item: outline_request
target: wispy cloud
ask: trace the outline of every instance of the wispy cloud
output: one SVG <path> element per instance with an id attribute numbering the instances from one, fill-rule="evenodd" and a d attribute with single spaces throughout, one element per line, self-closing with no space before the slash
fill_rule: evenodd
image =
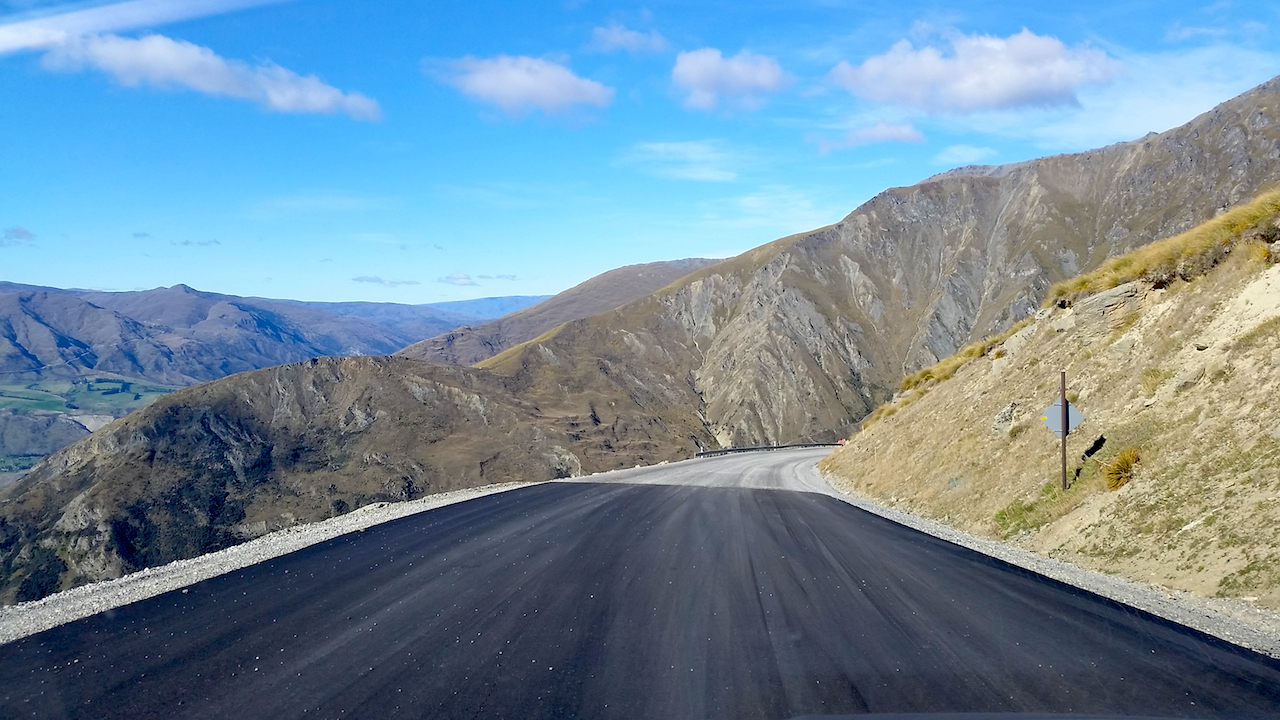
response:
<path id="1" fill-rule="evenodd" d="M 6 18 L 0 18 L 0 54 L 22 50 L 43 49 L 64 43 L 75 38 L 147 28 L 269 4 L 277 3 L 282 0 L 132 0 L 86 8 L 80 3 L 65 3 L 42 17 L 5 23 Z"/>
<path id="2" fill-rule="evenodd" d="M 843 60 L 830 72 L 830 80 L 855 96 L 871 101 L 916 107 L 932 113 L 968 113 L 984 110 L 1042 106 L 1078 105 L 1077 90 L 1083 86 L 1107 82 L 1120 72 L 1121 65 L 1101 50 L 1086 46 L 1068 47 L 1055 37 L 1037 35 L 1026 29 L 1007 38 L 953 33 L 948 39 L 949 51 L 931 46 L 917 48 L 908 40 L 900 40 L 887 53 L 869 58 L 857 67 Z"/>
<path id="3" fill-rule="evenodd" d="M 133 232 L 131 236 L 135 239 L 145 239 L 153 237 L 149 232 L 140 232 Z"/>
<path id="4" fill-rule="evenodd" d="M 407 285 L 419 285 L 421 282 L 414 280 L 389 280 L 376 276 L 359 276 L 351 279 L 353 282 L 375 284 L 387 287 L 395 287 Z"/>
<path id="5" fill-rule="evenodd" d="M 70 38 L 50 48 L 42 59 L 42 66 L 49 70 L 71 72 L 92 68 L 101 71 L 122 85 L 130 87 L 151 86 L 163 89 L 182 88 L 209 95 L 248 100 L 272 111 L 292 113 L 344 114 L 356 120 L 379 120 L 383 116 L 377 101 L 357 92 L 345 92 L 325 83 L 314 75 L 304 76 L 270 62 L 253 65 L 219 56 L 212 49 L 159 35 L 149 35 L 136 39 L 110 35 L 96 35 Z"/>
<path id="6" fill-rule="evenodd" d="M 932 162 L 939 165 L 960 166 L 976 163 L 994 156 L 998 154 L 995 149 L 987 147 L 979 147 L 961 144 L 949 146 L 933 157 Z"/>
<path id="7" fill-rule="evenodd" d="M 581 77 L 564 65 L 551 60 L 522 56 L 499 55 L 491 58 L 466 57 L 446 63 L 442 68 L 436 63 L 424 62 L 424 69 L 444 82 L 453 86 L 469 98 L 498 108 L 509 116 L 523 116 L 535 110 L 550 114 L 562 113 L 579 106 L 606 107 L 612 103 L 615 91 L 599 82 Z"/>
<path id="8" fill-rule="evenodd" d="M 736 108 L 757 109 L 764 104 L 763 94 L 787 88 L 792 80 L 783 70 L 775 58 L 743 51 L 727 59 L 714 47 L 678 53 L 672 73 L 672 82 L 687 93 L 684 103 L 687 107 L 700 110 L 714 110 L 722 101 Z"/>
<path id="9" fill-rule="evenodd" d="M 0 246 L 11 246 L 28 243 L 37 236 L 27 229 L 21 226 L 13 226 L 5 229 L 0 237 Z"/>
<path id="10" fill-rule="evenodd" d="M 1180 42 L 1198 38 L 1221 38 L 1227 34 L 1225 29 L 1213 27 L 1186 26 L 1177 20 L 1166 28 L 1164 38 L 1165 42 Z"/>
<path id="11" fill-rule="evenodd" d="M 172 245 L 188 247 L 206 247 L 219 246 L 222 244 L 216 239 L 201 241 L 193 241 L 189 239 L 186 239 L 181 241 L 170 241 Z"/>
<path id="12" fill-rule="evenodd" d="M 624 163 L 634 165 L 651 174 L 669 178 L 713 182 L 726 182 L 735 180 L 738 174 L 730 167 L 734 161 L 733 155 L 723 150 L 719 141 L 706 140 L 705 141 L 651 142 L 637 144 L 621 158 Z"/>
<path id="13" fill-rule="evenodd" d="M 822 155 L 834 150 L 888 142 L 922 143 L 925 139 L 922 133 L 910 124 L 895 124 L 880 122 L 873 125 L 853 129 L 838 139 L 817 138 L 817 142 Z"/>
<path id="14" fill-rule="evenodd" d="M 669 48 L 669 42 L 657 31 L 642 32 L 629 29 L 616 22 L 608 25 L 593 28 L 591 41 L 588 46 L 588 50 L 599 52 L 609 52 L 623 50 L 635 53 L 644 52 L 663 52 Z"/>
<path id="15" fill-rule="evenodd" d="M 474 286 L 479 285 L 467 273 L 456 272 L 443 277 L 438 278 L 437 282 L 459 286 Z"/>

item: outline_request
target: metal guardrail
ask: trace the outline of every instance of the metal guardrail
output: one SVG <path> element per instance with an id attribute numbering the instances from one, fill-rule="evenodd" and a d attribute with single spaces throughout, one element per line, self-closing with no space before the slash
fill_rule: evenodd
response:
<path id="1" fill-rule="evenodd" d="M 820 447 L 837 447 L 842 443 L 799 443 L 793 444 L 770 446 L 759 446 L 726 448 L 702 451 L 695 454 L 695 457 L 711 457 L 735 453 L 805 448 Z"/>

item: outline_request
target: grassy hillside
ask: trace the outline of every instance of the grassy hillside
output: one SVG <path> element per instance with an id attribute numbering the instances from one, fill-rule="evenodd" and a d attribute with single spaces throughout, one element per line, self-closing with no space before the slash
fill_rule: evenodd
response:
<path id="1" fill-rule="evenodd" d="M 1006 337 L 996 338 L 907 379 L 895 400 L 878 410 L 847 445 L 821 464 L 839 484 L 887 503 L 1084 566 L 1205 595 L 1242 598 L 1280 610 L 1280 323 L 1280 193 L 1272 192 L 1192 230 L 1112 260 L 1095 271 L 1056 286 L 1036 319 Z M 1069 396 L 1087 418 L 1069 440 L 1071 488 L 1060 490 L 1058 440 L 1041 424 L 1040 415 L 1056 399 L 1059 370 L 1068 372 Z"/>

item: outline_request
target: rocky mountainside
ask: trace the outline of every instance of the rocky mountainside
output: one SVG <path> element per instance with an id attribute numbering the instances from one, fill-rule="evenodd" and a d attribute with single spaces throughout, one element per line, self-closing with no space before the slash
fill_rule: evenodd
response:
<path id="1" fill-rule="evenodd" d="M 321 358 L 238 375 L 174 392 L 49 457 L 0 495 L 0 602 L 38 598 L 52 591 L 215 550 L 292 524 L 323 519 L 372 502 L 403 500 L 452 489 L 499 482 L 567 477 L 616 465 L 622 459 L 655 463 L 665 452 L 666 434 L 671 428 L 697 426 L 693 413 L 655 397 L 647 400 L 666 420 L 637 406 L 605 383 L 574 388 L 574 399 L 587 410 L 581 415 L 564 414 L 562 402 L 533 400 L 519 382 L 471 369 L 390 357 Z"/>
<path id="2" fill-rule="evenodd" d="M 1050 284 L 1097 266 L 1110 257 L 1194 226 L 1280 180 L 1280 81 L 1279 77 L 1173 130 L 1086 153 L 1056 156 L 995 168 L 968 168 L 881 193 L 835 225 L 777 241 L 694 274 L 668 288 L 609 313 L 568 324 L 558 332 L 480 364 L 502 374 L 542 374 L 550 387 L 595 370 L 580 363 L 611 354 L 655 377 L 671 377 L 666 386 L 690 391 L 710 433 L 722 444 L 755 444 L 838 438 L 895 388 L 901 376 L 950 355 L 967 342 L 1004 329 L 1033 312 Z M 687 450 L 690 442 L 672 438 Z"/>
<path id="3" fill-rule="evenodd" d="M 1183 269 L 1173 275 L 1157 266 L 1110 290 L 1081 292 L 1069 309 L 1053 306 L 1005 340 L 950 362 L 961 363 L 906 391 L 821 465 L 839 485 L 891 505 L 1097 570 L 1210 597 L 1239 598 L 1280 611 L 1280 403 L 1280 193 L 1271 194 L 1269 216 L 1241 234 L 1221 264 L 1203 276 L 1195 252 L 1176 252 Z M 1070 490 L 1060 489 L 1060 441 L 1039 418 L 1058 395 L 1060 370 L 1067 371 L 1068 397 L 1085 418 L 1068 440 Z M 1137 256 L 1131 265 L 1148 266 L 1149 260 Z"/>
<path id="4" fill-rule="evenodd" d="M 615 269 L 592 278 L 545 301 L 478 326 L 461 327 L 411 345 L 396 353 L 401 356 L 430 361 L 462 365 L 471 365 L 538 336 L 561 324 L 611 310 L 655 291 L 699 269 L 713 264 L 718 261 L 703 259 L 686 259 L 627 266 Z"/>
<path id="5" fill-rule="evenodd" d="M 387 380 L 375 383 L 356 373 L 266 369 L 183 391 L 100 431 L 41 462 L 22 482 L 0 493 L 0 550 L 9 590 L 25 597 L 137 565 L 110 559 L 130 555 L 145 565 L 235 540 L 238 530 L 206 536 L 204 528 L 243 525 L 240 519 L 207 520 L 222 501 L 182 500 L 182 488 L 216 471 L 221 482 L 272 488 L 253 517 L 306 519 L 318 512 L 294 513 L 294 497 L 321 498 L 337 467 L 359 468 L 364 455 L 343 455 L 340 444 L 312 439 L 344 437 L 352 423 L 366 422 L 357 447 L 388 454 L 388 467 L 420 466 L 421 476 L 489 483 L 487 464 L 497 448 L 531 454 L 525 479 L 538 480 L 575 466 L 587 471 L 687 457 L 700 447 L 835 439 L 846 436 L 873 407 L 894 393 L 903 375 L 1032 314 L 1051 284 L 1102 264 L 1107 258 L 1191 227 L 1280 179 L 1280 82 L 1278 78 L 1172 131 L 1094 151 L 992 168 L 965 169 L 883 192 L 834 225 L 779 240 L 709 267 L 613 310 L 565 324 L 469 368 L 426 365 L 408 359 L 320 361 L 320 369 L 359 362 L 382 368 Z M 469 444 L 461 431 L 448 444 L 431 430 L 457 413 L 479 412 L 492 403 L 511 412 L 510 420 L 488 426 L 483 413 L 467 427 L 481 440 Z M 418 400 L 397 377 L 444 378 L 469 391 L 443 403 Z M 322 398 L 325 412 L 295 413 L 290 398 Z M 406 442 L 414 426 L 427 433 L 418 450 Z M 373 491 L 352 489 L 349 503 L 367 501 Z M 137 509 L 115 504 L 114 497 L 139 497 Z M 535 459 L 550 452 L 563 459 L 554 467 Z"/>
<path id="6" fill-rule="evenodd" d="M 7 412 L 8 442 L 0 444 L 0 472 L 26 469 L 33 462 L 113 418 L 138 409 L 171 389 L 240 372 L 323 355 L 384 354 L 447 329 L 493 317 L 487 314 L 459 314 L 458 307 L 482 313 L 527 307 L 543 297 L 488 298 L 436 305 L 405 305 L 389 303 L 318 303 L 238 297 L 197 291 L 183 285 L 146 291 L 113 293 L 49 288 L 0 282 L 0 411 Z M 55 427 L 58 431 L 43 438 L 19 428 Z M 62 441 L 51 446 L 49 437 Z"/>

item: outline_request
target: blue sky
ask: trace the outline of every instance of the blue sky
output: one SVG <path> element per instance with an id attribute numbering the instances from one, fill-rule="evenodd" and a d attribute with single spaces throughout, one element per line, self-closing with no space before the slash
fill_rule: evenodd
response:
<path id="1" fill-rule="evenodd" d="M 1280 73 L 1280 5 L 1268 2 L 850 2 L 614 3 L 593 1 L 440 3 L 342 0 L 134 0 L 126 2 L 0 1 L 0 280 L 125 291 L 181 283 L 217 292 L 314 300 L 430 302 L 498 295 L 551 294 L 619 265 L 694 256 L 726 257 L 782 236 L 833 223 L 886 187 L 908 185 L 959 164 L 1008 162 L 1105 145 L 1173 127 Z"/>

